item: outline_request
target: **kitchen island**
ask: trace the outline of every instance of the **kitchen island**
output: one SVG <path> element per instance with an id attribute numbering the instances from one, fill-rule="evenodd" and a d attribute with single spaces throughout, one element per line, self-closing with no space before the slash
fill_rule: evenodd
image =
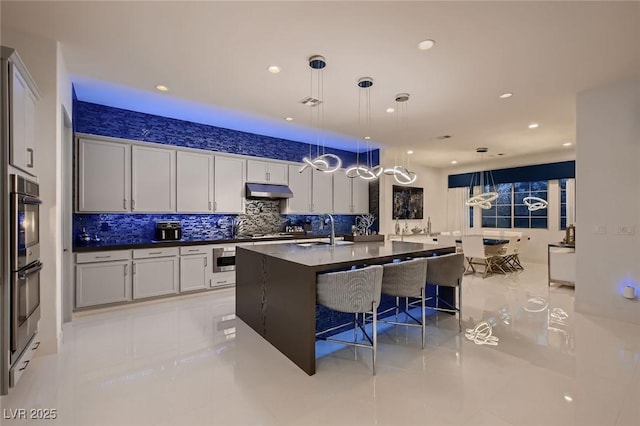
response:
<path id="1" fill-rule="evenodd" d="M 316 274 L 341 270 L 368 265 L 389 263 L 394 260 L 453 253 L 456 249 L 451 246 L 393 241 L 379 242 L 346 244 L 333 246 L 321 244 L 312 245 L 291 243 L 287 244 L 238 247 L 236 254 L 236 315 L 309 375 L 315 374 L 316 293 Z"/>

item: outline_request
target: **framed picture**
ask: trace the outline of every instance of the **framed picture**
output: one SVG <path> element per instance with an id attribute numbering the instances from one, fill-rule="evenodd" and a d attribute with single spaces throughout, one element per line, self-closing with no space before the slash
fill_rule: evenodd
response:
<path id="1" fill-rule="evenodd" d="M 393 185 L 393 219 L 423 219 L 423 211 L 424 205 L 423 188 L 413 187 L 409 187 Z"/>

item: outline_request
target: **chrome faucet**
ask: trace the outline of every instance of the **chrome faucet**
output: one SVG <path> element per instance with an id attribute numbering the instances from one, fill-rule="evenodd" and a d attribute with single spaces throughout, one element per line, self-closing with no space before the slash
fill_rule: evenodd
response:
<path id="1" fill-rule="evenodd" d="M 335 246 L 335 224 L 333 216 L 330 214 L 326 214 L 326 216 L 330 219 L 331 229 L 330 240 L 330 244 L 331 246 Z"/>

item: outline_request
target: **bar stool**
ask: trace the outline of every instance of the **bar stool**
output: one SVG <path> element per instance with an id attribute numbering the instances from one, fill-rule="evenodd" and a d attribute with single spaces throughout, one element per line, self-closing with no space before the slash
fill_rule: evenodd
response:
<path id="1" fill-rule="evenodd" d="M 354 342 L 330 338 L 323 338 L 323 340 L 359 347 L 364 347 L 372 350 L 372 365 L 373 375 L 376 375 L 377 331 L 377 308 L 380 303 L 383 272 L 383 266 L 370 266 L 365 268 L 346 271 L 318 274 L 316 290 L 317 304 L 336 311 L 355 314 L 354 325 L 356 333 L 354 333 Z M 359 323 L 359 313 L 372 315 L 372 328 L 371 337 L 365 330 L 365 322 Z M 359 327 L 368 343 L 358 343 L 357 338 L 357 331 Z M 318 333 L 315 337 L 319 338 L 322 333 Z"/>
<path id="2" fill-rule="evenodd" d="M 425 298 L 425 285 L 427 273 L 427 258 L 419 258 L 402 262 L 396 263 L 385 264 L 382 279 L 382 293 L 388 295 L 396 297 L 396 304 L 395 308 L 396 314 L 396 321 L 386 320 L 378 320 L 380 322 L 397 325 L 421 327 L 422 333 L 422 347 L 424 350 L 426 337 Z M 409 304 L 408 298 L 420 298 L 421 320 L 416 318 L 408 312 Z M 399 311 L 403 312 L 407 318 L 406 322 L 397 321 Z M 399 305 L 399 298 L 405 298 L 404 308 Z M 410 318 L 414 323 L 408 322 Z M 388 312 L 388 310 L 380 314 Z"/>
<path id="3" fill-rule="evenodd" d="M 461 300 L 462 290 L 461 285 L 465 269 L 464 262 L 464 253 L 453 253 L 437 256 L 427 258 L 427 270 L 426 281 L 427 285 L 433 285 L 438 287 L 436 290 L 436 304 L 432 309 L 439 311 L 454 313 L 458 312 L 459 328 L 461 332 Z M 458 296 L 457 306 L 452 306 L 446 301 L 440 298 L 438 288 L 442 286 L 457 288 Z M 448 306 L 447 308 L 439 308 L 440 302 Z"/>

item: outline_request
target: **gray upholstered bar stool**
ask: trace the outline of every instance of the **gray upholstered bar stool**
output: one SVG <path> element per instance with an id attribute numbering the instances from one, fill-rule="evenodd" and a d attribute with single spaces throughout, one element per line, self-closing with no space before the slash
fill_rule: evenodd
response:
<path id="1" fill-rule="evenodd" d="M 395 321 L 387 320 L 378 320 L 382 322 L 397 325 L 422 327 L 422 347 L 424 350 L 426 337 L 425 304 L 425 286 L 427 271 L 427 258 L 418 258 L 416 259 L 395 263 L 385 264 L 382 280 L 382 293 L 388 295 L 396 297 L 396 304 L 395 308 L 396 312 Z M 408 298 L 419 298 L 421 306 L 421 319 L 419 320 L 409 313 L 409 303 Z M 399 310 L 403 312 L 407 318 L 406 322 L 398 321 L 398 316 Z M 399 298 L 405 298 L 404 306 L 399 305 Z M 413 323 L 408 321 L 413 319 Z"/>
<path id="2" fill-rule="evenodd" d="M 458 313 L 459 329 L 461 332 L 461 300 L 462 290 L 461 285 L 465 269 L 464 262 L 464 253 L 453 253 L 444 255 L 429 257 L 427 259 L 427 268 L 426 281 L 427 285 L 444 286 L 457 288 L 458 298 L 457 306 L 450 306 L 449 303 L 439 297 L 439 291 L 437 287 L 436 291 L 436 307 L 431 308 L 440 311 Z M 444 308 L 438 307 L 442 303 L 450 307 Z"/>
<path id="3" fill-rule="evenodd" d="M 355 314 L 354 327 L 354 342 L 330 338 L 323 340 L 354 346 L 372 349 L 372 367 L 374 376 L 376 371 L 377 337 L 377 308 L 380 302 L 383 271 L 383 266 L 371 266 L 360 269 L 320 274 L 317 278 L 317 299 L 316 303 L 336 311 Z M 364 314 L 368 313 L 372 315 L 372 332 L 370 337 L 364 327 L 365 323 L 359 323 L 359 313 Z M 357 331 L 359 327 L 369 344 L 357 342 Z"/>

